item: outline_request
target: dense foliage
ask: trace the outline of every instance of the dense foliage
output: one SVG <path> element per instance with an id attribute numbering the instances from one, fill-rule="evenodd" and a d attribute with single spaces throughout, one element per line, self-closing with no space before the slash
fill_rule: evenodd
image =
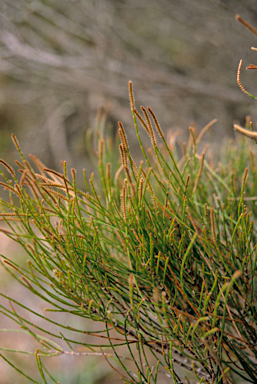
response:
<path id="1" fill-rule="evenodd" d="M 230 142 L 218 160 L 207 147 L 199 151 L 202 136 L 216 121 L 212 121 L 198 135 L 196 127 L 190 127 L 189 143 L 182 145 L 183 153 L 178 156 L 173 133 L 167 142 L 154 112 L 141 106 L 141 113 L 137 111 L 130 82 L 129 92 L 134 125 L 144 160 L 138 166 L 132 158 L 123 125 L 119 123 L 120 146 L 120 163 L 115 156 L 115 143 L 101 135 L 99 140 L 98 157 L 101 184 L 95 182 L 92 174 L 89 181 L 85 173 L 85 192 L 76 188 L 76 173 L 73 168 L 70 180 L 64 162 L 62 174 L 46 168 L 35 156 L 31 156 L 32 163 L 25 159 L 14 135 L 13 140 L 22 160 L 17 162 L 21 175 L 20 180 L 11 166 L 1 160 L 9 174 L 1 173 L 5 181 L 0 183 L 10 192 L 10 199 L 1 201 L 1 217 L 7 224 L 1 230 L 24 247 L 29 257 L 27 269 L 2 255 L 3 266 L 26 288 L 47 302 L 51 310 L 102 323 L 102 330 L 96 332 L 88 330 L 72 328 L 65 323 L 65 315 L 58 325 L 61 333 L 50 334 L 46 328 L 47 338 L 42 336 L 42 328 L 20 313 L 19 307 L 26 308 L 21 302 L 2 294 L 10 300 L 11 307 L 1 305 L 1 312 L 20 325 L 25 332 L 40 343 L 35 355 L 42 383 L 59 382 L 45 369 L 43 357 L 69 353 L 54 339 L 65 339 L 70 352 L 75 354 L 79 347 L 88 347 L 91 352 L 103 355 L 107 361 L 113 359 L 123 381 L 129 383 L 157 383 L 160 374 L 165 374 L 170 382 L 235 383 L 241 378 L 245 382 L 255 383 L 257 379 L 256 364 L 257 349 L 256 274 L 257 253 L 255 224 L 257 211 L 256 206 L 257 169 L 254 147 L 250 149 L 242 139 L 235 145 Z M 151 140 L 151 149 L 146 150 L 140 139 L 138 123 L 145 129 Z M 78 341 L 76 334 L 95 336 L 95 342 Z M 51 318 L 27 308 L 31 313 L 52 322 Z M 73 331 L 74 337 L 65 337 L 65 331 Z M 156 130 L 162 142 L 157 144 Z"/>

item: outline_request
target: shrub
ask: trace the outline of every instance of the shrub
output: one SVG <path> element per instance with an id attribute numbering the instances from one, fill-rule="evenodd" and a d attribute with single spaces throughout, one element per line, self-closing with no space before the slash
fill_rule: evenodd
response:
<path id="1" fill-rule="evenodd" d="M 235 147 L 231 142 L 220 155 L 219 161 L 205 148 L 198 154 L 201 137 L 215 121 L 207 125 L 198 136 L 195 127 L 190 127 L 189 143 L 183 146 L 183 157 L 178 157 L 171 140 L 167 142 L 152 108 L 141 107 L 141 114 L 137 111 L 130 82 L 129 92 L 134 125 L 144 160 L 137 166 L 131 155 L 123 124 L 119 123 L 120 146 L 120 164 L 113 156 L 113 142 L 100 136 L 98 154 L 100 184 L 95 182 L 92 174 L 88 184 L 85 172 L 85 191 L 78 189 L 76 183 L 76 173 L 73 168 L 69 179 L 64 161 L 63 174 L 47 168 L 35 156 L 31 156 L 32 163 L 25 159 L 14 135 L 13 140 L 22 160 L 16 162 L 21 173 L 20 181 L 11 166 L 1 159 L 12 180 L 1 172 L 5 181 L 0 183 L 9 191 L 10 199 L 1 200 L 1 217 L 7 225 L 0 230 L 21 245 L 29 256 L 26 268 L 2 255 L 2 264 L 21 285 L 48 303 L 51 310 L 63 314 L 58 322 L 1 293 L 10 303 L 10 307 L 1 305 L 1 312 L 20 326 L 25 333 L 35 339 L 39 346 L 34 353 L 25 351 L 35 355 L 42 383 L 58 382 L 45 367 L 44 357 L 63 354 L 102 355 L 119 374 L 124 383 L 157 383 L 160 374 L 164 374 L 174 383 L 236 383 L 240 378 L 244 382 L 257 383 L 256 360 L 257 351 L 256 274 L 257 255 L 255 222 L 257 213 L 256 206 L 257 169 L 253 148 L 248 147 L 242 138 Z M 66 324 L 65 314 L 103 324 L 101 330 L 96 331 L 72 327 Z M 61 332 L 50 333 L 21 313 L 24 309 L 36 316 L 56 325 Z M 140 138 L 138 123 L 145 129 L 151 140 L 151 149 L 147 151 Z M 155 130 L 159 134 L 162 143 L 158 145 Z M 1 355 L 10 365 L 15 366 L 6 356 Z M 65 340 L 67 347 L 62 346 L 61 339 Z M 19 370 L 28 379 L 28 374 Z"/>

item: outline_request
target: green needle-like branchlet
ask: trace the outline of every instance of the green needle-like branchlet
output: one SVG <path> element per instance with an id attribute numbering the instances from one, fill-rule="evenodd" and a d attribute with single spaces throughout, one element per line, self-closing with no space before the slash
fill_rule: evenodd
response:
<path id="1" fill-rule="evenodd" d="M 175 149 L 170 147 L 152 109 L 141 107 L 143 118 L 136 109 L 132 86 L 130 82 L 130 101 L 136 132 L 146 164 L 135 164 L 130 152 L 128 140 L 123 125 L 119 123 L 120 146 L 103 137 L 103 129 L 95 135 L 100 138 L 98 149 L 94 149 L 94 139 L 91 134 L 92 157 L 98 156 L 99 178 L 92 173 L 89 182 L 84 171 L 85 191 L 77 188 L 77 173 L 73 169 L 71 181 L 67 178 L 66 163 L 63 163 L 63 174 L 47 168 L 33 155 L 30 162 L 24 158 L 15 137 L 14 141 L 23 163 L 18 162 L 21 174 L 20 181 L 11 166 L 2 160 L 1 165 L 8 173 L 8 178 L 2 170 L 3 180 L 0 184 L 10 192 L 10 200 L 1 200 L 0 230 L 23 247 L 30 258 L 26 267 L 3 255 L 2 265 L 23 287 L 47 303 L 46 313 L 56 312 L 63 314 L 63 320 L 54 321 L 50 316 L 40 313 L 1 292 L 2 297 L 9 300 L 9 304 L 0 306 L 3 314 L 23 328 L 24 332 L 39 344 L 34 353 L 41 383 L 58 382 L 46 368 L 45 357 L 61 354 L 79 354 L 79 348 L 89 349 L 91 354 L 100 355 L 118 372 L 124 383 L 157 383 L 162 374 L 173 383 L 192 382 L 222 384 L 236 383 L 239 377 L 252 384 L 257 381 L 256 365 L 257 321 L 256 303 L 257 291 L 256 277 L 257 255 L 255 222 L 257 217 L 256 201 L 257 171 L 254 158 L 256 147 L 248 148 L 244 139 L 229 147 L 217 160 L 209 148 L 198 154 L 198 146 L 203 134 L 215 121 L 206 126 L 198 136 L 192 127 L 183 158 L 178 158 Z M 58 327 L 57 333 L 32 321 L 24 315 L 24 310 L 41 320 Z M 147 152 L 141 140 L 139 122 L 151 137 L 152 149 Z M 65 314 L 80 319 L 80 327 L 66 324 Z M 90 320 L 102 325 L 98 331 L 89 330 Z M 158 145 L 152 121 L 164 145 Z M 1 346 L 0 350 L 33 353 Z M 68 351 L 57 343 L 65 341 Z M 13 367 L 11 360 L 1 355 Z"/>

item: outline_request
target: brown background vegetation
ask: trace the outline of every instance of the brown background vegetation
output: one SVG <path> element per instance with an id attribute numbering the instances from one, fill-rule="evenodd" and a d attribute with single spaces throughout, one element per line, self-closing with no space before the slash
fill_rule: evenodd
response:
<path id="1" fill-rule="evenodd" d="M 186 132 L 192 120 L 200 129 L 214 118 L 219 118 L 211 137 L 220 141 L 223 136 L 233 134 L 232 121 L 237 118 L 243 123 L 245 115 L 251 113 L 257 122 L 254 101 L 241 93 L 236 83 L 236 71 L 240 57 L 246 64 L 257 61 L 257 55 L 249 49 L 256 44 L 256 37 L 235 20 L 235 14 L 239 13 L 252 24 L 256 24 L 257 6 L 256 1 L 222 0 L 158 0 L 117 1 L 111 0 L 41 0 L 31 1 L 1 0 L 0 61 L 0 110 L 1 142 L 0 149 L 6 158 L 13 151 L 9 133 L 14 132 L 18 137 L 25 152 L 33 152 L 49 165 L 58 168 L 60 159 L 66 159 L 69 166 L 81 167 L 85 165 L 85 130 L 94 126 L 97 109 L 100 105 L 110 105 L 109 120 L 116 131 L 117 121 L 121 120 L 126 124 L 131 144 L 136 142 L 129 109 L 127 90 L 128 79 L 133 81 L 138 104 L 150 105 L 155 111 L 165 132 L 169 128 Z M 242 82 L 254 93 L 255 71 L 245 74 L 243 69 Z"/>

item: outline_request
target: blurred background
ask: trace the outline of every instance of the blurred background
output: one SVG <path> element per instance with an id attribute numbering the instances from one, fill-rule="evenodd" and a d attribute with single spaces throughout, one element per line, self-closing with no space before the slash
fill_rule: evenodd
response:
<path id="1" fill-rule="evenodd" d="M 129 139 L 130 145 L 137 156 L 136 141 L 129 105 L 127 87 L 128 79 L 133 81 L 137 105 L 149 105 L 155 112 L 164 131 L 171 130 L 180 130 L 182 139 L 187 136 L 189 125 L 193 123 L 200 129 L 214 118 L 219 119 L 207 138 L 217 144 L 226 136 L 233 137 L 233 121 L 237 120 L 244 126 L 245 115 L 251 115 L 255 126 L 257 119 L 255 101 L 241 92 L 236 82 L 236 74 L 239 60 L 244 59 L 241 80 L 249 92 L 257 95 L 255 71 L 244 71 L 249 63 L 257 64 L 257 54 L 250 48 L 257 45 L 257 38 L 234 19 L 238 13 L 251 24 L 257 28 L 257 2 L 253 0 L 59 0 L 0 0 L 0 156 L 12 164 L 16 153 L 10 137 L 12 132 L 17 136 L 25 155 L 32 153 L 37 156 L 49 167 L 61 170 L 60 160 L 67 160 L 67 166 L 76 168 L 79 175 L 82 168 L 91 169 L 86 143 L 87 131 L 96 127 L 96 118 L 99 107 L 108 108 L 107 126 L 112 135 L 116 133 L 118 119 L 124 123 Z M 62 383 L 101 383 L 110 381 L 102 376 L 92 363 L 93 375 L 85 380 L 85 374 L 63 378 Z M 1 236 L 1 247 L 9 252 L 11 247 Z M 11 289 L 7 278 L 4 282 L 6 289 Z M 104 367 L 102 371 L 105 377 L 106 363 L 100 358 Z M 3 383 L 15 382 L 8 376 Z M 16 383 L 25 383 L 22 378 Z M 64 369 L 60 364 L 59 371 Z"/>
<path id="2" fill-rule="evenodd" d="M 239 60 L 243 58 L 242 82 L 251 93 L 255 91 L 255 72 L 243 70 L 249 62 L 257 63 L 257 54 L 250 49 L 257 44 L 257 38 L 234 19 L 237 13 L 257 27 L 257 3 L 253 0 L 118 0 L 0 0 L 0 134 L 0 151 L 7 161 L 13 157 L 13 146 L 10 139 L 11 132 L 16 134 L 25 153 L 32 152 L 49 166 L 60 169 L 60 160 L 66 159 L 69 167 L 81 168 L 87 157 L 85 141 L 87 129 L 94 127 L 98 106 L 109 106 L 109 123 L 116 132 L 118 119 L 124 122 L 132 146 L 136 141 L 128 100 L 127 83 L 132 79 L 138 107 L 142 104 L 152 106 L 165 132 L 169 128 L 187 133 L 192 120 L 200 129 L 214 118 L 218 119 L 213 137 L 219 140 L 226 135 L 233 135 L 232 121 L 237 118 L 242 124 L 247 113 L 257 120 L 257 115 L 254 101 L 242 94 L 236 83 L 236 73 Z"/>

